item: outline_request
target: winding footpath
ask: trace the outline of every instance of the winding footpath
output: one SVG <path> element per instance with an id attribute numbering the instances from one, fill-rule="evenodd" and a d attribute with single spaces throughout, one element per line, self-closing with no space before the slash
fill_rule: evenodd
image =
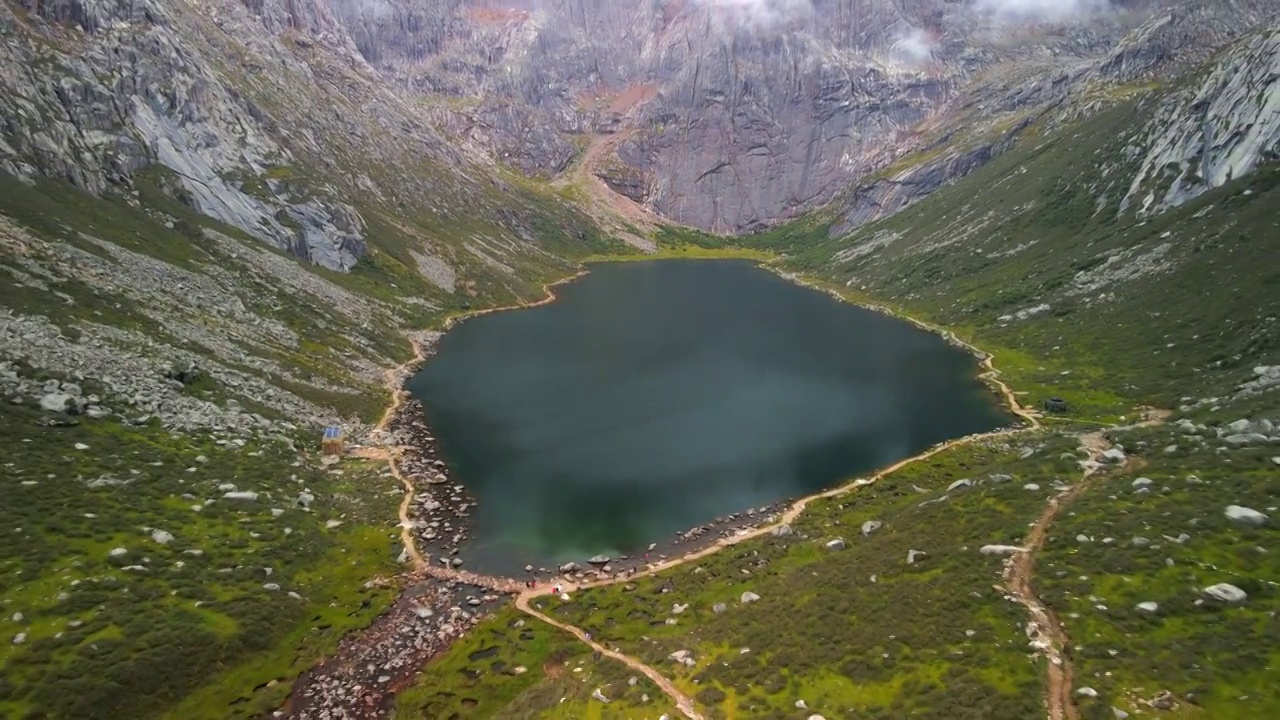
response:
<path id="1" fill-rule="evenodd" d="M 869 477 L 795 500 L 775 521 L 720 540 L 700 550 L 649 565 L 645 569 L 626 576 L 576 583 L 567 579 L 530 588 L 516 579 L 488 576 L 430 563 L 430 558 L 417 547 L 410 513 L 416 490 L 413 480 L 400 470 L 399 459 L 406 448 L 390 445 L 360 449 L 359 456 L 385 460 L 406 492 L 399 508 L 402 543 L 413 566 L 412 574 L 468 584 L 516 596 L 515 606 L 530 617 L 569 633 L 595 651 L 621 663 L 652 680 L 687 720 L 704 720 L 690 697 L 653 667 L 636 658 L 600 644 L 579 627 L 554 619 L 532 605 L 534 600 L 552 595 L 555 584 L 565 593 L 609 586 L 651 576 L 705 558 L 725 549 L 768 534 L 795 521 L 812 502 L 839 497 L 875 483 L 909 465 L 920 462 L 957 447 L 1043 429 L 1039 415 L 1023 407 L 994 366 L 992 356 L 957 338 L 953 333 L 901 315 L 886 308 L 873 306 L 868 309 L 889 313 L 935 333 L 981 357 L 982 379 L 998 391 L 1009 410 L 1024 422 L 1023 426 L 952 439 L 884 468 Z M 1068 644 L 1067 634 L 1053 611 L 1042 603 L 1033 591 L 1035 553 L 1043 547 L 1050 527 L 1062 509 L 1085 491 L 1099 467 L 1091 464 L 1077 484 L 1053 497 L 1033 526 L 1020 551 L 1007 563 L 1004 578 L 1006 590 L 1029 611 L 1028 633 L 1037 649 L 1048 658 L 1046 705 L 1048 720 L 1080 720 L 1073 698 L 1073 666 L 1064 649 Z M 425 361 L 424 344 L 414 340 L 414 358 L 386 373 L 386 385 L 393 399 L 374 431 L 375 436 L 384 431 L 409 395 L 403 386 L 408 373 Z M 548 303 L 555 299 L 554 286 L 579 278 L 585 271 L 546 286 L 546 298 L 530 304 L 480 310 L 452 318 L 444 324 L 446 330 L 467 317 Z M 1102 432 L 1081 436 L 1082 443 L 1095 456 L 1110 446 Z M 1162 423 L 1167 414 L 1151 410 L 1139 426 Z M 817 288 L 845 300 L 831 289 Z M 794 277 L 788 279 L 806 284 Z"/>
<path id="2" fill-rule="evenodd" d="M 516 600 L 516 607 L 523 612 L 547 624 L 569 633 L 596 651 L 621 663 L 634 670 L 643 674 L 658 686 L 675 704 L 679 712 L 690 720 L 704 720 L 704 716 L 697 711 L 692 699 L 677 688 L 671 680 L 662 675 L 654 668 L 633 657 L 605 647 L 592 639 L 580 628 L 556 620 L 534 608 L 530 604 L 531 599 L 547 593 L 528 591 L 520 594 Z"/>
<path id="3" fill-rule="evenodd" d="M 1074 669 L 1069 655 L 1065 652 L 1069 639 L 1059 619 L 1054 612 L 1039 599 L 1033 588 L 1036 553 L 1042 549 L 1051 526 L 1061 511 L 1086 489 L 1091 478 L 1101 466 L 1091 463 L 1084 471 L 1080 481 L 1052 498 L 1033 526 L 1023 542 L 1021 550 L 1007 563 L 1003 576 L 1006 590 L 1026 609 L 1030 617 L 1026 627 L 1027 634 L 1032 644 L 1048 661 L 1046 694 L 1045 701 L 1048 720 L 1079 720 L 1079 712 L 1073 700 Z M 1083 447 L 1088 448 L 1092 458 L 1104 450 L 1108 444 L 1100 432 L 1081 437 Z"/>
<path id="4" fill-rule="evenodd" d="M 1105 466 L 1095 460 L 1113 446 L 1103 430 L 1080 436 L 1081 446 L 1094 462 L 1087 463 L 1080 481 L 1053 497 L 1032 527 L 1018 552 L 1008 561 L 1003 576 L 1005 588 L 1015 600 L 1025 607 L 1030 617 L 1026 631 L 1032 644 L 1048 660 L 1046 696 L 1045 701 L 1048 720 L 1079 720 L 1080 714 L 1074 700 L 1074 669 L 1070 656 L 1066 651 L 1070 641 L 1067 633 L 1056 613 L 1039 599 L 1034 590 L 1035 556 L 1043 548 L 1050 528 L 1060 513 L 1089 488 L 1095 476 L 1103 469 L 1120 469 L 1123 465 Z M 1133 425 L 1113 428 L 1118 431 L 1163 424 L 1172 413 L 1146 407 L 1141 421 Z"/>

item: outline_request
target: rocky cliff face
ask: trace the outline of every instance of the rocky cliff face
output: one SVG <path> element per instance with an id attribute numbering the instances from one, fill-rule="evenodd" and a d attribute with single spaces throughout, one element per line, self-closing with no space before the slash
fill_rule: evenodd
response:
<path id="1" fill-rule="evenodd" d="M 112 187 L 129 188 L 133 174 L 155 164 L 171 170 L 184 192 L 183 199 L 200 212 L 331 269 L 350 269 L 363 252 L 363 222 L 356 210 L 330 193 L 265 187 L 261 193 L 247 192 L 237 178 L 297 162 L 292 151 L 263 124 L 263 109 L 226 79 L 226 59 L 198 38 L 225 22 L 261 22 L 265 28 L 334 27 L 321 5 L 310 4 L 250 3 L 262 15 L 251 19 L 247 7 L 68 0 L 52 2 L 22 1 L 17 10 L 3 6 L 11 30 L 0 60 L 11 71 L 3 77 L 3 112 L 8 121 L 0 151 L 0 168 L 21 178 L 56 177 L 97 195 Z M 294 73 L 303 70 L 299 62 L 291 62 Z"/>
<path id="2" fill-rule="evenodd" d="M 1280 158 L 1280 30 L 1256 35 L 1219 61 L 1201 82 L 1163 103 L 1148 125 L 1145 141 L 1130 150 L 1141 163 L 1124 200 L 1123 208 L 1134 206 L 1140 214 L 1154 214 L 1183 204 L 1212 189 L 1249 174 L 1263 163 Z"/>
<path id="3" fill-rule="evenodd" d="M 155 369 L 176 361 L 202 363 L 209 382 L 245 390 L 263 407 L 308 423 L 350 420 L 352 396 L 376 391 L 376 370 L 403 351 L 401 329 L 429 323 L 448 307 L 512 299 L 539 291 L 539 277 L 565 272 L 567 256 L 601 247 L 592 223 L 560 199 L 509 186 L 447 141 L 367 61 L 327 0 L 4 0 L 0 5 L 0 292 L 6 332 L 0 335 L 0 359 L 96 379 L 113 409 L 133 405 L 173 427 L 218 426 L 228 422 L 218 407 L 186 397 Z M 335 273 L 316 275 L 267 249 Z M 307 344 L 341 337 L 330 347 Z"/>
<path id="4" fill-rule="evenodd" d="M 172 180 L 163 187 L 196 211 L 329 269 L 350 270 L 366 252 L 368 206 L 416 210 L 442 219 L 461 212 L 466 198 L 474 199 L 485 172 L 476 168 L 368 64 L 338 13 L 324 0 L 202 0 L 115 2 L 107 0 L 10 0 L 0 5 L 0 25 L 6 34 L 0 49 L 0 114 L 0 170 L 29 181 L 54 177 L 96 195 L 133 192 L 137 174 L 161 167 Z M 378 35 L 357 36 L 367 49 Z M 505 223 L 515 235 L 530 225 Z"/>
<path id="5" fill-rule="evenodd" d="M 348 270 L 363 255 L 367 232 L 357 198 L 416 203 L 424 193 L 422 163 L 446 169 L 450 183 L 431 183 L 429 193 L 463 198 L 470 167 L 497 162 L 545 179 L 564 173 L 594 136 L 622 134 L 598 174 L 622 193 L 681 223 L 724 232 L 757 229 L 839 197 L 852 197 L 846 227 L 899 209 L 1000 151 L 1030 116 L 1074 107 L 1097 83 L 1140 83 L 1182 72 L 1276 12 L 1269 0 L 1171 2 L 1131 0 L 1086 13 L 1009 14 L 1000 3 L 894 2 L 843 0 L 764 4 L 671 0 L 624 4 L 593 0 L 237 0 L 115 3 L 104 0 L 11 0 L 3 7 L 4 57 L 0 167 L 20 177 L 60 177 L 94 193 L 121 186 L 142 169 L 160 165 L 175 173 L 183 200 L 211 217 L 326 267 Z M 933 156 L 929 167 L 904 166 L 902 178 L 881 172 L 913 153 Z M 279 168 L 317 167 L 313 182 Z M 871 173 L 880 173 L 849 195 L 843 188 Z M 969 139 L 956 147 L 957 129 Z"/>
<path id="6" fill-rule="evenodd" d="M 534 176 L 553 176 L 566 170 L 580 145 L 596 133 L 626 133 L 605 176 L 624 179 L 625 194 L 682 223 L 717 231 L 749 231 L 835 198 L 846 184 L 938 139 L 934 130 L 982 100 L 1045 109 L 1067 97 L 1083 77 L 1126 83 L 1194 65 L 1275 10 L 1267 0 L 1181 3 L 1139 0 L 1063 5 L 1081 11 L 1012 12 L 1010 3 L 927 0 L 885 3 L 853 0 L 771 3 L 664 0 L 622 5 L 596 0 L 565 2 L 465 0 L 437 3 L 420 0 L 330 0 L 365 58 L 389 79 L 420 94 L 431 121 L 477 156 L 495 158 Z M 924 173 L 933 178 L 971 166 L 955 157 Z M 968 125 L 990 121 L 970 111 L 962 120 Z M 917 194 L 933 181 L 909 184 Z M 902 203 L 886 198 L 883 207 L 896 208 Z"/>

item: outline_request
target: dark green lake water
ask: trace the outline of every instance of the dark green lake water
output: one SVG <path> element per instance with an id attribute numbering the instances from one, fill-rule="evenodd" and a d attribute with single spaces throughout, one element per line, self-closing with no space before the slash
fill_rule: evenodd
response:
<path id="1" fill-rule="evenodd" d="M 469 319 L 443 337 L 436 354 L 410 382 L 409 389 L 423 404 L 455 479 L 478 498 L 472 542 L 462 552 L 470 568 L 496 573 L 594 555 L 631 553 L 721 515 L 829 487 L 950 438 L 993 429 L 1009 419 L 979 379 L 976 360 L 931 333 L 791 283 L 749 263 L 736 261 L 660 261 L 598 265 L 588 275 L 559 289 L 555 303 Z"/>

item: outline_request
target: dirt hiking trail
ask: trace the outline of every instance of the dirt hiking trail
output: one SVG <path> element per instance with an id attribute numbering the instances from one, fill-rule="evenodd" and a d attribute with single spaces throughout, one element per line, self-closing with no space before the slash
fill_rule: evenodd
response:
<path id="1" fill-rule="evenodd" d="M 571 634 L 594 650 L 623 664 L 643 674 L 656 684 L 675 704 L 680 713 L 690 720 L 704 720 L 703 716 L 697 711 L 691 698 L 683 693 L 667 678 L 659 673 L 655 669 L 633 657 L 605 647 L 587 636 L 580 628 L 558 621 L 535 609 L 529 605 L 530 599 L 538 594 L 521 594 L 516 601 L 516 607 L 532 617 Z"/>
<path id="2" fill-rule="evenodd" d="M 1104 430 L 1080 436 L 1080 447 L 1090 455 L 1079 482 L 1052 497 L 1023 542 L 1022 547 L 1007 563 L 1003 575 L 1005 589 L 1026 608 L 1030 617 L 1026 629 L 1031 644 L 1048 660 L 1045 704 L 1048 720 L 1079 720 L 1080 714 L 1074 700 L 1074 667 L 1068 651 L 1070 639 L 1057 614 L 1039 599 L 1034 590 L 1036 554 L 1043 548 L 1052 525 L 1061 512 L 1089 488 L 1096 476 L 1104 470 L 1112 471 L 1122 469 L 1127 463 L 1105 465 L 1098 461 L 1099 457 L 1113 446 Z M 1173 414 L 1168 411 L 1142 407 L 1142 421 L 1123 429 L 1161 425 Z"/>

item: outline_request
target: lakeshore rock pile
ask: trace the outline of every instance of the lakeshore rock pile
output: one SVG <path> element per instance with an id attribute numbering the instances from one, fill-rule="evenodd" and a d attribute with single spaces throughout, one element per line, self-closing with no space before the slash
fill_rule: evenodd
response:
<path id="1" fill-rule="evenodd" d="M 420 548 L 454 569 L 465 564 L 460 552 L 462 544 L 469 538 L 468 518 L 476 505 L 475 499 L 467 493 L 464 486 L 451 480 L 438 443 L 427 423 L 422 406 L 417 400 L 410 400 L 388 425 L 396 443 L 402 448 L 398 463 L 400 470 L 415 485 L 415 495 L 409 507 L 414 536 Z"/>
<path id="2" fill-rule="evenodd" d="M 392 608 L 381 616 L 365 631 L 348 635 L 342 642 L 335 656 L 298 680 L 287 704 L 275 717 L 303 720 L 359 720 L 390 717 L 393 693 L 409 685 L 429 658 L 445 649 L 478 622 L 484 601 L 476 593 L 484 592 L 454 582 L 428 580 L 406 589 Z"/>

